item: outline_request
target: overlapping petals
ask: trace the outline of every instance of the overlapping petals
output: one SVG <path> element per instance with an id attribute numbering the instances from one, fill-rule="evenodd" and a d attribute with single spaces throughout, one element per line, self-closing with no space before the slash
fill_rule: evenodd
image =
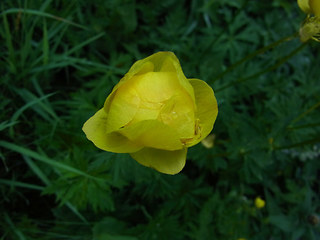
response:
<path id="1" fill-rule="evenodd" d="M 136 161 L 145 166 L 153 168 L 160 172 L 168 174 L 176 174 L 182 170 L 186 161 L 187 148 L 196 144 L 208 135 L 211 131 L 218 113 L 217 104 L 213 91 L 205 82 L 197 79 L 187 79 L 183 73 L 179 61 L 172 52 L 159 52 L 136 62 L 114 88 L 106 100 L 103 108 L 101 109 L 84 124 L 83 129 L 88 139 L 92 141 L 99 149 L 120 153 L 129 153 Z"/>

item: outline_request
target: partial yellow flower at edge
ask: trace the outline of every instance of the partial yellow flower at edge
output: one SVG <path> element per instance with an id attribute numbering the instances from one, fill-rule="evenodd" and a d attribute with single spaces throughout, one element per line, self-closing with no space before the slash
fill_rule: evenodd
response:
<path id="1" fill-rule="evenodd" d="M 309 0 L 297 0 L 298 5 L 300 9 L 304 12 L 308 14 L 311 14 L 311 10 L 309 4 Z"/>
<path id="2" fill-rule="evenodd" d="M 301 10 L 307 14 L 314 14 L 316 16 L 320 16 L 320 1 L 318 0 L 297 0 L 299 6 Z"/>
<path id="3" fill-rule="evenodd" d="M 299 30 L 300 39 L 302 42 L 306 42 L 311 39 L 320 42 L 320 0 L 297 0 L 300 9 L 308 15 L 304 22 L 302 24 Z"/>
<path id="4" fill-rule="evenodd" d="M 254 202 L 256 207 L 259 208 L 259 209 L 264 207 L 266 203 L 265 202 L 261 197 L 257 197 Z"/>
<path id="5" fill-rule="evenodd" d="M 320 0 L 309 0 L 310 10 L 311 8 L 312 14 L 314 14 L 316 16 L 320 16 Z"/>
<path id="6" fill-rule="evenodd" d="M 160 172 L 168 174 L 175 174 L 181 171 L 185 165 L 187 152 L 187 148 L 199 143 L 211 132 L 218 113 L 217 102 L 212 89 L 207 83 L 198 79 L 187 79 L 184 75 L 177 57 L 171 52 L 158 52 L 133 64 L 129 71 L 113 89 L 111 93 L 107 98 L 103 107 L 83 125 L 83 129 L 88 139 L 94 143 L 99 149 L 119 153 L 129 153 L 136 161 L 145 166 L 155 169 Z"/>
<path id="7" fill-rule="evenodd" d="M 299 31 L 300 38 L 301 42 L 306 42 L 311 39 L 316 40 L 314 41 L 320 42 L 320 15 L 318 18 L 317 16 L 313 17 L 308 16 L 300 28 Z"/>

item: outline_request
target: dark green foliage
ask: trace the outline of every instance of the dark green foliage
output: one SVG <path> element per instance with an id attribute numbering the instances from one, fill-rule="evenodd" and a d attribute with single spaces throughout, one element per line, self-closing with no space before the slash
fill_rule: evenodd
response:
<path id="1" fill-rule="evenodd" d="M 162 239 L 166 240 L 205 239 L 235 240 L 241 237 L 252 240 L 270 239 L 315 240 L 320 238 L 319 228 L 320 203 L 319 199 L 320 155 L 320 60 L 319 43 L 311 42 L 302 45 L 296 33 L 305 16 L 299 9 L 295 1 L 283 0 L 272 1 L 224 0 L 209 1 L 183 0 L 142 1 L 124 0 L 67 1 L 3 0 L 0 4 L 0 72 L 1 91 L 0 96 L 0 123 L 1 139 L 0 144 L 1 174 L 0 183 L 1 205 L 0 227 L 2 239 L 52 239 L 139 240 Z M 186 167 L 179 175 L 169 176 L 141 166 L 127 155 L 104 152 L 94 147 L 81 130 L 83 123 L 101 107 L 114 86 L 128 70 L 133 62 L 160 50 L 174 51 L 179 58 L 186 76 L 205 80 L 214 88 L 219 107 L 219 114 L 213 130 L 215 137 L 214 147 L 209 149 L 200 144 L 189 149 Z M 267 202 L 262 210 L 254 206 L 254 199 L 259 196 Z"/>

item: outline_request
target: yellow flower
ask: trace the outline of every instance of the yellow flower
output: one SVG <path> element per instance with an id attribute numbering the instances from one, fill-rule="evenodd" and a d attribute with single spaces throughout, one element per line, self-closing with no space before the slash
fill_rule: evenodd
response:
<path id="1" fill-rule="evenodd" d="M 320 0 L 297 0 L 299 6 L 301 10 L 307 14 L 308 14 L 308 16 L 301 26 L 299 31 L 300 35 L 301 42 L 305 42 L 311 39 L 318 41 L 320 41 Z M 309 16 L 311 15 L 309 14 L 313 15 L 315 16 Z"/>
<path id="2" fill-rule="evenodd" d="M 211 132 L 218 112 L 216 99 L 212 88 L 202 80 L 196 79 L 187 79 L 183 73 L 178 58 L 171 52 L 158 52 L 133 64 L 129 71 L 113 89 L 111 93 L 107 98 L 102 108 L 84 124 L 83 129 L 88 139 L 92 141 L 97 147 L 103 150 L 119 153 L 129 153 L 136 161 L 145 166 L 153 168 L 160 172 L 168 174 L 176 174 L 182 170 L 186 161 L 187 148 L 199 143 Z"/>
<path id="3" fill-rule="evenodd" d="M 261 197 L 257 197 L 254 202 L 256 207 L 259 208 L 263 208 L 265 206 L 265 202 Z"/>
<path id="4" fill-rule="evenodd" d="M 320 1 L 318 0 L 298 0 L 298 4 L 301 10 L 308 14 L 312 14 L 316 16 L 320 16 Z"/>
<path id="5" fill-rule="evenodd" d="M 215 136 L 214 134 L 210 134 L 205 138 L 204 138 L 201 142 L 203 146 L 209 149 L 209 148 L 213 148 L 214 146 Z"/>

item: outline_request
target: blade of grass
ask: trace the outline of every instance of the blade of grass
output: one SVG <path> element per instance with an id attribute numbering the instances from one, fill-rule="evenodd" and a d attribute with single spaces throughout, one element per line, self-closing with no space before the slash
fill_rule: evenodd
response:
<path id="1" fill-rule="evenodd" d="M 125 69 L 122 69 L 95 62 L 89 61 L 89 60 L 71 57 L 66 56 L 56 55 L 57 56 L 53 56 L 49 63 L 47 65 L 34 68 L 29 72 L 34 73 L 36 73 L 41 72 L 47 70 L 58 68 L 62 68 L 68 66 L 74 66 L 75 68 L 79 68 L 78 65 L 90 66 L 94 66 L 95 67 L 100 71 L 105 73 L 107 71 L 105 70 L 110 70 L 117 74 L 123 75 L 126 71 Z"/>
<path id="2" fill-rule="evenodd" d="M 4 27 L 5 31 L 5 35 L 6 43 L 8 51 L 8 59 L 7 61 L 9 62 L 10 70 L 12 73 L 16 73 L 15 62 L 14 48 L 13 46 L 12 39 L 11 35 L 10 28 L 6 15 L 3 15 Z"/>
<path id="3" fill-rule="evenodd" d="M 51 183 L 50 181 L 39 167 L 27 156 L 23 156 L 26 162 L 34 173 L 40 178 L 43 183 L 47 186 L 51 185 Z M 85 223 L 88 224 L 88 222 L 86 218 L 68 201 L 64 203 L 69 209 Z"/>
<path id="4" fill-rule="evenodd" d="M 48 94 L 40 98 L 37 98 L 29 102 L 22 107 L 17 111 L 14 114 L 11 118 L 11 121 L 17 121 L 17 120 L 19 117 L 25 110 L 34 105 L 37 104 L 45 99 L 50 97 L 54 95 L 55 94 L 57 93 L 51 93 L 49 94 Z"/>
<path id="5" fill-rule="evenodd" d="M 17 121 L 13 121 L 7 122 L 9 121 L 4 121 L 0 123 L 0 131 L 1 131 L 9 127 L 13 126 L 19 122 Z"/>
<path id="6" fill-rule="evenodd" d="M 47 31 L 46 29 L 47 34 L 48 48 L 50 45 L 50 47 L 49 51 L 52 53 L 55 53 L 60 45 L 65 34 L 68 28 L 68 25 L 58 23 L 56 24 L 51 24 L 49 25 Z M 41 55 L 35 59 L 30 65 L 33 68 L 39 66 L 39 64 L 42 60 L 43 62 L 43 55 Z M 54 60 L 50 59 L 50 62 L 46 63 L 49 64 L 53 62 L 53 61 Z M 49 41 L 53 39 L 55 39 L 49 44 Z M 32 69 L 29 70 L 32 71 Z M 38 71 L 33 71 L 36 72 Z"/>
<path id="7" fill-rule="evenodd" d="M 40 84 L 38 83 L 38 79 L 34 77 L 31 79 L 31 83 L 32 82 L 35 89 L 39 96 L 44 97 L 42 96 L 46 96 L 45 95 L 42 89 L 41 88 Z M 54 112 L 53 107 L 52 108 L 50 101 L 49 103 L 48 99 L 43 99 L 43 101 L 46 105 L 50 105 L 49 108 L 53 110 L 51 111 Z"/>
<path id="8" fill-rule="evenodd" d="M 48 63 L 49 59 L 49 46 L 48 35 L 47 30 L 46 19 L 44 19 L 43 24 L 43 64 L 46 65 Z"/>
<path id="9" fill-rule="evenodd" d="M 44 184 L 48 186 L 49 185 L 51 184 L 50 180 L 47 177 L 35 163 L 27 156 L 23 156 L 23 157 L 25 161 L 33 172 Z"/>
<path id="10" fill-rule="evenodd" d="M 48 6 L 49 6 L 52 1 L 53 0 L 47 0 L 41 5 L 40 10 L 41 11 L 45 11 Z"/>
<path id="11" fill-rule="evenodd" d="M 63 38 L 65 35 L 68 29 L 68 26 L 63 24 L 52 24 L 49 29 L 48 32 L 48 40 L 54 39 L 54 40 L 50 45 L 51 49 L 50 49 L 52 53 L 56 53 L 63 40 Z"/>
<path id="12" fill-rule="evenodd" d="M 64 53 L 65 56 L 71 55 L 74 52 L 80 49 L 86 45 L 87 45 L 96 40 L 100 38 L 106 34 L 103 32 L 83 42 L 76 46 Z"/>
<path id="13" fill-rule="evenodd" d="M 0 179 L 0 184 L 3 184 L 11 186 L 26 188 L 35 190 L 39 190 L 41 191 L 45 188 L 42 186 L 40 186 L 32 184 L 16 181 L 14 180 Z"/>
<path id="14" fill-rule="evenodd" d="M 65 203 L 68 208 L 77 216 L 81 219 L 84 223 L 89 224 L 89 223 L 85 217 L 78 211 L 76 207 L 72 205 L 68 200 L 66 203 Z"/>
<path id="15" fill-rule="evenodd" d="M 22 240 L 26 240 L 25 236 L 23 234 L 20 230 L 16 228 L 10 217 L 9 217 L 7 213 L 4 213 L 4 218 L 5 220 L 11 228 L 15 234 L 18 238 L 18 239 Z"/>
<path id="16" fill-rule="evenodd" d="M 3 15 L 10 14 L 14 14 L 22 12 L 25 14 L 29 14 L 33 15 L 40 16 L 53 19 L 59 21 L 63 22 L 70 25 L 83 29 L 87 30 L 88 28 L 79 24 L 75 23 L 71 21 L 54 15 L 37 10 L 29 9 L 16 8 L 12 8 L 6 10 L 1 13 L 0 12 L 0 16 Z"/>
<path id="17" fill-rule="evenodd" d="M 51 124 L 51 133 L 49 135 L 50 137 L 54 137 L 53 136 L 59 123 L 59 119 L 54 110 L 53 105 L 52 107 L 50 100 L 49 102 L 47 97 L 46 99 L 43 100 L 44 105 L 47 106 L 48 109 L 52 111 L 49 111 L 54 114 L 56 117 L 56 121 L 52 121 Z M 41 87 L 36 78 L 32 78 L 32 82 L 39 96 L 44 96 L 44 93 Z M 39 142 L 39 139 L 38 140 Z"/>
<path id="18" fill-rule="evenodd" d="M 28 65 L 28 62 L 31 56 L 35 54 L 35 52 L 32 45 L 33 41 L 33 36 L 35 33 L 36 21 L 38 18 L 34 20 L 33 20 L 31 24 L 23 24 L 22 27 L 21 31 L 23 35 L 22 38 L 19 57 L 19 64 L 20 62 L 19 69 L 20 70 L 20 69 L 24 71 L 26 66 Z M 23 20 L 24 22 L 28 22 L 27 20 Z M 20 71 L 19 72 L 20 75 Z"/>
<path id="19" fill-rule="evenodd" d="M 60 120 L 51 106 L 46 104 L 42 101 L 38 101 L 39 97 L 38 97 L 28 90 L 26 89 L 15 89 L 18 94 L 27 102 L 34 101 L 38 102 L 37 103 L 36 105 L 34 104 L 31 106 L 33 109 L 35 111 L 46 120 L 50 122 L 54 122 L 53 121 L 52 117 L 56 121 Z M 56 93 L 51 93 L 51 94 L 55 94 Z M 46 94 L 49 95 L 51 95 L 50 94 Z"/>
<path id="20" fill-rule="evenodd" d="M 0 141 L 0 146 L 21 154 L 22 155 L 28 156 L 39 161 L 47 164 L 55 168 L 61 169 L 74 174 L 86 177 L 87 178 L 99 181 L 103 181 L 105 180 L 90 175 L 78 169 L 72 167 L 61 162 L 56 161 L 49 158 L 45 156 L 43 156 L 31 150 L 14 144 L 9 142 L 4 141 Z"/>
<path id="21" fill-rule="evenodd" d="M 11 118 L 11 122 L 19 122 L 17 121 L 19 117 L 25 110 L 34 105 L 37 104 L 43 100 L 50 97 L 51 96 L 55 94 L 56 93 L 50 93 L 52 94 L 48 94 L 40 98 L 34 99 L 34 100 L 29 102 L 22 107 L 17 111 L 15 112 Z M 15 125 L 11 125 L 9 131 L 10 136 L 14 137 L 14 133 L 13 126 Z"/>

